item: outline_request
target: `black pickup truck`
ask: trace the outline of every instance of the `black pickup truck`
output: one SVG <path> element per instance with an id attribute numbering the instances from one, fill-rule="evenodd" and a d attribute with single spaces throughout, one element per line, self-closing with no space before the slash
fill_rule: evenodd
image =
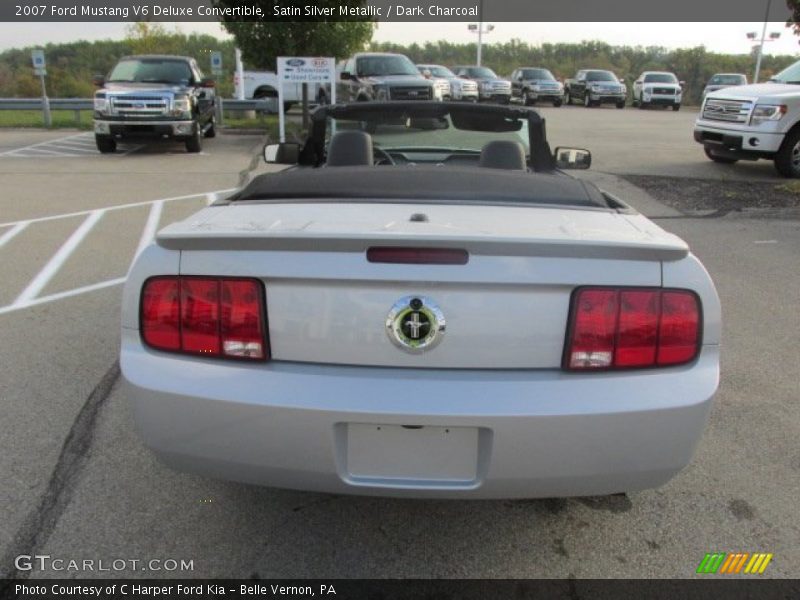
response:
<path id="1" fill-rule="evenodd" d="M 598 106 L 607 103 L 614 103 L 618 109 L 624 109 L 628 90 L 624 84 L 624 79 L 618 79 L 615 74 L 606 70 L 588 69 L 586 70 L 579 70 L 574 78 L 566 80 L 564 85 L 565 101 L 569 105 L 575 100 L 581 101 L 586 107 Z"/>
<path id="2" fill-rule="evenodd" d="M 188 152 L 201 152 L 203 137 L 215 137 L 215 83 L 201 72 L 195 60 L 189 57 L 165 55 L 137 55 L 122 57 L 106 78 L 96 76 L 94 84 L 98 87 L 94 99 L 94 129 L 97 148 L 103 153 L 115 152 L 118 141 L 128 139 L 172 140 L 183 141 Z"/>

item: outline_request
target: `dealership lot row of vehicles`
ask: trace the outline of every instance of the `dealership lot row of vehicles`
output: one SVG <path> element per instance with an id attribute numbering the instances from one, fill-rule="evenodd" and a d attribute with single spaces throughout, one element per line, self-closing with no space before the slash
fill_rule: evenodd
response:
<path id="1" fill-rule="evenodd" d="M 544 101 L 556 106 L 578 102 L 588 107 L 609 103 L 624 109 L 629 92 L 624 80 L 607 70 L 583 69 L 561 84 L 548 69 L 532 67 L 517 68 L 508 81 L 499 77 L 488 67 L 464 65 L 449 69 L 441 64 L 416 64 L 400 53 L 359 53 L 339 63 L 336 82 L 338 102 L 389 101 L 485 101 L 503 104 L 518 102 L 528 106 Z M 95 141 L 100 152 L 115 152 L 117 141 L 144 136 L 182 140 L 188 152 L 200 152 L 203 139 L 216 135 L 214 81 L 203 76 L 194 58 L 170 56 L 131 56 L 122 58 L 106 79 L 98 78 L 95 99 Z M 744 75 L 718 73 L 709 82 L 693 136 L 703 147 L 708 158 L 719 163 L 732 164 L 739 160 L 771 159 L 781 176 L 800 177 L 800 95 L 796 87 L 800 80 L 799 62 L 761 85 L 747 85 Z M 632 84 L 633 104 L 641 108 L 660 105 L 680 110 L 684 84 L 671 72 L 644 71 Z M 268 92 L 252 77 L 244 82 L 256 98 Z M 320 104 L 329 103 L 328 90 L 320 86 L 315 95 Z"/>

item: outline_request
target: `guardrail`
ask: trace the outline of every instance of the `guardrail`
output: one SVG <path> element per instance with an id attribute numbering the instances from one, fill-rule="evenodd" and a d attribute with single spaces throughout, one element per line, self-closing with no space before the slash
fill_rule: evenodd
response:
<path id="1" fill-rule="evenodd" d="M 93 98 L 51 98 L 45 99 L 41 98 L 0 98 L 0 110 L 42 110 L 46 124 L 49 120 L 49 111 L 56 110 L 69 110 L 74 111 L 76 124 L 80 124 L 80 111 L 93 111 Z M 219 125 L 224 125 L 224 111 L 259 111 L 269 113 L 278 113 L 277 98 L 268 98 L 245 100 L 229 99 L 217 97 L 217 121 Z"/>

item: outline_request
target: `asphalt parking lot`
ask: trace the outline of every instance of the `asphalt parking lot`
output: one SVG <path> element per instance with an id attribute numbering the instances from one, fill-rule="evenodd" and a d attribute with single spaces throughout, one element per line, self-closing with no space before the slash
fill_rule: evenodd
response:
<path id="1" fill-rule="evenodd" d="M 0 131 L 0 445 L 0 472 L 6 485 L 0 486 L 0 576 L 269 577 L 545 577 L 691 577 L 706 552 L 771 552 L 775 557 L 763 577 L 797 577 L 800 560 L 797 498 L 800 493 L 800 406 L 797 402 L 797 299 L 800 295 L 800 221 L 776 216 L 685 217 L 616 176 L 628 173 L 702 178 L 778 180 L 770 163 L 711 164 L 690 135 L 695 114 L 690 111 L 543 108 L 551 144 L 588 147 L 594 154 L 591 177 L 688 241 L 713 276 L 722 300 L 724 323 L 722 381 L 709 424 L 692 465 L 664 487 L 627 496 L 519 501 L 419 501 L 325 495 L 240 485 L 171 472 L 144 448 L 133 431 L 131 412 L 118 383 L 120 285 L 135 254 L 158 228 L 188 215 L 240 184 L 258 161 L 260 137 L 224 135 L 207 142 L 202 155 L 186 155 L 179 146 L 130 148 L 109 157 L 91 151 L 77 132 Z M 21 554 L 44 554 L 68 559 L 193 560 L 192 572 L 143 571 L 128 566 L 121 572 L 14 571 L 14 558 Z"/>

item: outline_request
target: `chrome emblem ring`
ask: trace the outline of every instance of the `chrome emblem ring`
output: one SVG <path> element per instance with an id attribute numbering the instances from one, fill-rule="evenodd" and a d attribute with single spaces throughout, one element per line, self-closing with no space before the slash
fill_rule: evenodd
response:
<path id="1" fill-rule="evenodd" d="M 390 340 L 398 347 L 409 353 L 418 354 L 429 350 L 439 344 L 445 333 L 446 324 L 443 312 L 431 299 L 421 296 L 407 296 L 398 300 L 391 309 L 387 317 L 385 325 L 387 334 Z"/>

